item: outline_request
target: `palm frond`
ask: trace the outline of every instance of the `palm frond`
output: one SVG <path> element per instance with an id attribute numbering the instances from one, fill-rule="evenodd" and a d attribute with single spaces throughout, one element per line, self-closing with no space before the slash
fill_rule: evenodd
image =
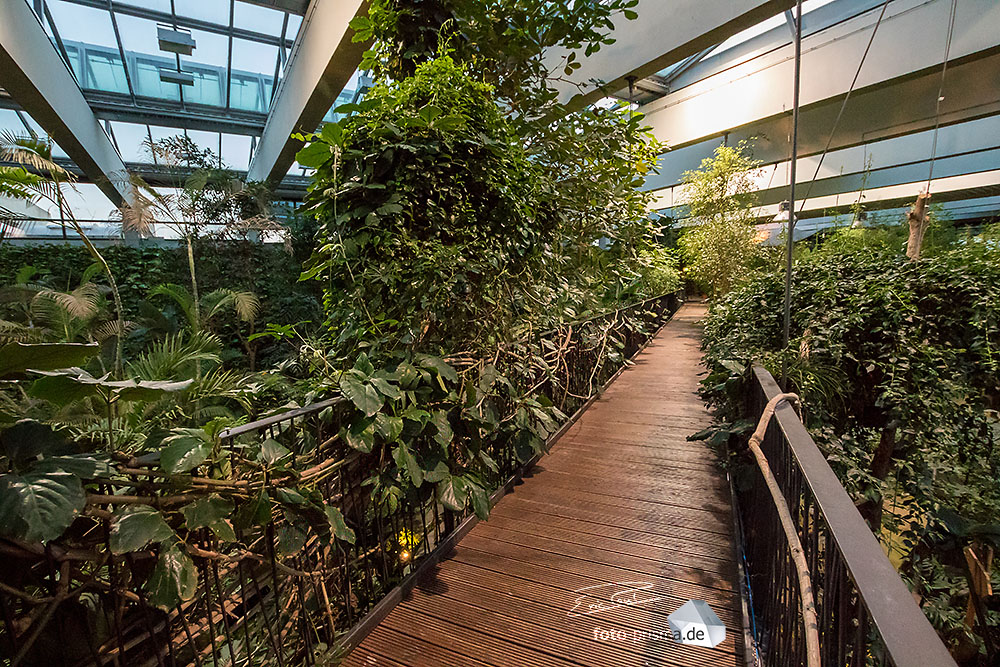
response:
<path id="1" fill-rule="evenodd" d="M 158 285 L 151 290 L 150 296 L 163 296 L 172 299 L 181 309 L 193 330 L 199 325 L 195 319 L 194 300 L 190 292 L 183 286 L 171 283 Z"/>
<path id="2" fill-rule="evenodd" d="M 221 343 L 217 337 L 207 332 L 198 332 L 190 334 L 181 333 L 167 337 L 153 344 L 133 362 L 128 367 L 130 377 L 149 380 L 169 380 L 186 379 L 193 376 L 195 366 L 200 363 L 211 365 L 218 364 Z"/>
<path id="3" fill-rule="evenodd" d="M 50 290 L 41 291 L 35 297 L 35 301 L 44 300 L 50 300 L 56 304 L 71 317 L 82 320 L 90 320 L 100 312 L 102 304 L 102 298 L 99 288 L 94 283 L 86 282 L 70 292 L 61 292 Z"/>
<path id="4" fill-rule="evenodd" d="M 49 141 L 35 137 L 17 135 L 9 130 L 2 130 L 0 134 L 0 159 L 18 164 L 35 170 L 57 175 L 60 180 L 69 181 L 74 179 L 72 174 L 52 159 L 52 146 Z"/>
<path id="5" fill-rule="evenodd" d="M 175 220 L 175 196 L 161 193 L 147 183 L 140 177 L 132 174 L 127 182 L 132 192 L 132 200 L 130 204 L 119 208 L 123 229 L 127 231 L 134 231 L 141 234 L 148 234 L 152 224 L 159 219 Z"/>
<path id="6" fill-rule="evenodd" d="M 254 384 L 254 376 L 241 374 L 235 371 L 216 368 L 211 371 L 194 384 L 189 392 L 192 398 L 199 397 L 208 404 L 216 403 L 221 399 L 236 401 L 246 411 L 251 410 Z"/>
<path id="7" fill-rule="evenodd" d="M 203 299 L 207 310 L 206 320 L 214 316 L 231 306 L 242 321 L 248 322 L 254 320 L 258 316 L 261 306 L 259 298 L 255 293 L 248 291 L 237 291 L 226 289 L 220 289 L 207 294 Z"/>
<path id="8" fill-rule="evenodd" d="M 42 176 L 28 172 L 22 167 L 0 166 L 0 196 L 23 201 L 33 201 L 37 198 L 36 190 L 45 180 Z"/>
<path id="9" fill-rule="evenodd" d="M 18 323 L 0 319 L 0 344 L 4 344 L 10 342 L 39 342 L 45 339 L 48 330 L 37 327 L 28 326 Z"/>
<path id="10" fill-rule="evenodd" d="M 101 343 L 111 338 L 116 337 L 124 338 L 137 328 L 137 323 L 130 321 L 109 320 L 93 330 L 92 335 L 96 342 Z"/>

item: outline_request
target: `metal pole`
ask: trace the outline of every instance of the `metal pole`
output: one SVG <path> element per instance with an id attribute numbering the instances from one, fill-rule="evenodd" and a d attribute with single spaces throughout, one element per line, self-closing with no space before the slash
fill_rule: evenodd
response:
<path id="1" fill-rule="evenodd" d="M 790 169 L 789 216 L 786 228 L 786 267 L 784 305 L 783 346 L 784 352 L 782 358 L 782 387 L 787 391 L 787 350 L 790 339 L 790 306 L 793 263 L 793 243 L 796 203 L 795 197 L 799 106 L 802 20 L 802 1 L 797 0 L 796 5 L 795 28 L 793 39 L 794 43 L 794 70 L 792 132 Z"/>

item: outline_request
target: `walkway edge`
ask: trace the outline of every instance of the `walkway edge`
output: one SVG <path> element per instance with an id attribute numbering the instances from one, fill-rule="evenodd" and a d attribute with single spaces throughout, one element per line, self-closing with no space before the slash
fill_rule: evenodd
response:
<path id="1" fill-rule="evenodd" d="M 345 657 L 362 643 L 365 639 L 413 589 L 422 577 L 451 554 L 455 547 L 480 521 L 474 514 L 461 522 L 455 530 L 429 553 L 424 560 L 342 637 L 338 645 L 338 657 Z M 599 399 L 614 382 L 631 366 L 631 362 L 641 354 L 673 319 L 686 300 L 680 299 L 676 310 L 649 338 L 608 381 L 603 384 L 547 441 L 545 453 L 539 454 L 523 465 L 500 487 L 490 497 L 491 510 L 523 478 L 568 431 L 594 402 Z"/>

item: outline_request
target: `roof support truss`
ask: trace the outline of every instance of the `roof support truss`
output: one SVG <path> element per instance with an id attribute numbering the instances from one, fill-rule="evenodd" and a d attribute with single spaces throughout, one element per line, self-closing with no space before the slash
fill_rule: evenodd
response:
<path id="1" fill-rule="evenodd" d="M 323 118 L 358 67 L 367 44 L 353 42 L 354 32 L 348 24 L 358 15 L 367 15 L 369 0 L 314 0 L 305 18 L 286 68 L 286 73 L 275 96 L 264 130 L 248 172 L 248 179 L 276 183 L 285 175 L 302 143 L 290 138 L 293 133 L 308 133 L 316 130 Z"/>
<path id="2" fill-rule="evenodd" d="M 793 5 L 795 0 L 732 0 L 709 2 L 702 0 L 676 0 L 667 8 L 661 0 L 641 0 L 635 9 L 639 16 L 634 22 L 621 17 L 615 19 L 615 43 L 580 61 L 582 66 L 571 76 L 561 76 L 568 52 L 555 49 L 546 55 L 546 63 L 553 74 L 552 84 L 560 93 L 559 100 L 573 108 L 585 106 L 626 87 L 628 78 L 642 79 L 714 46 L 740 31 Z"/>
<path id="3" fill-rule="evenodd" d="M 0 84 L 60 146 L 94 183 L 118 206 L 131 200 L 126 167 L 84 97 L 70 71 L 53 46 L 30 6 L 22 1 L 0 2 Z"/>

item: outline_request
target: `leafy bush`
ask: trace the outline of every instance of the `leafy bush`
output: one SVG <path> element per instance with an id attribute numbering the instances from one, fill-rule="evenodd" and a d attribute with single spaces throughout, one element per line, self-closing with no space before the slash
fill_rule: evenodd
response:
<path id="1" fill-rule="evenodd" d="M 703 160 L 698 170 L 686 172 L 683 179 L 685 188 L 684 201 L 693 225 L 682 232 L 679 242 L 690 276 L 712 295 L 723 295 L 749 277 L 750 269 L 760 255 L 754 208 L 756 187 L 752 181 L 752 172 L 759 165 L 747 156 L 747 146 L 742 143 L 734 147 L 719 145 L 711 157 Z"/>
<path id="2" fill-rule="evenodd" d="M 298 157 L 301 164 L 318 168 L 310 193 L 310 211 L 323 221 L 320 243 L 305 275 L 325 277 L 327 315 L 340 343 L 350 349 L 362 342 L 394 348 L 403 345 L 435 351 L 488 347 L 503 339 L 513 316 L 509 295 L 512 283 L 519 283 L 547 240 L 553 223 L 551 213 L 537 206 L 535 171 L 495 104 L 489 86 L 475 81 L 447 56 L 418 66 L 413 77 L 376 86 L 359 107 L 359 113 L 340 124 L 329 124 Z"/>
<path id="3" fill-rule="evenodd" d="M 897 252 L 843 252 L 835 245 L 807 255 L 796 265 L 792 291 L 792 339 L 787 350 L 782 349 L 783 282 L 780 274 L 759 275 L 713 304 L 705 331 L 706 358 L 712 372 L 705 384 L 708 396 L 735 416 L 741 408 L 734 400 L 744 382 L 738 370 L 756 360 L 777 374 L 784 358 L 792 388 L 803 396 L 809 429 L 877 534 L 893 548 L 893 557 L 924 602 L 929 617 L 954 647 L 977 641 L 962 621 L 968 594 L 962 583 L 963 547 L 970 544 L 1000 544 L 1000 421 L 997 410 L 1000 405 L 1000 247 L 986 239 L 972 237 L 914 263 Z M 994 608 L 990 622 L 996 627 L 1000 616 Z"/>

